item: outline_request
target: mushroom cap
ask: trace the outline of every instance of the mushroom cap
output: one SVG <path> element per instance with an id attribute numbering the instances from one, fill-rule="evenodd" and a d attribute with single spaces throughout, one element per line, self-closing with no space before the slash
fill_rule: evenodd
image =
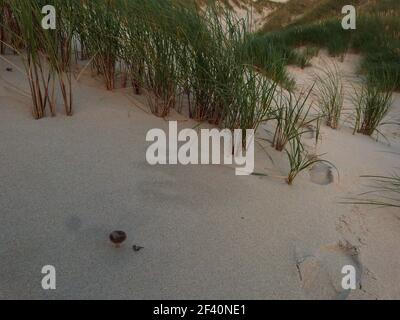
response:
<path id="1" fill-rule="evenodd" d="M 110 235 L 110 241 L 114 243 L 115 244 L 120 244 L 124 242 L 127 238 L 127 236 L 125 232 L 123 231 L 113 231 Z"/>

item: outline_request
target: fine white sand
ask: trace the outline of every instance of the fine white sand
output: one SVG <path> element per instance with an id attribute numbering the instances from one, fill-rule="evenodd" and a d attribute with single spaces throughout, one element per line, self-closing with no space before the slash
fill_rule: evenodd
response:
<path id="1" fill-rule="evenodd" d="M 27 83 L 20 71 L 5 72 L 6 62 L 0 61 L 0 298 L 99 299 L 320 299 L 351 299 L 400 298 L 400 222 L 398 210 L 339 204 L 344 198 L 364 191 L 359 175 L 390 173 L 398 164 L 400 147 L 399 134 L 388 134 L 391 145 L 360 135 L 353 135 L 350 128 L 344 124 L 338 131 L 322 127 L 322 142 L 315 151 L 334 163 L 340 171 L 340 181 L 334 174 L 334 182 L 326 185 L 312 183 L 309 172 L 304 172 L 290 188 L 281 177 L 287 170 L 284 154 L 273 151 L 267 143 L 262 143 L 273 163 L 258 144 L 256 152 L 256 172 L 269 173 L 269 177 L 236 177 L 233 169 L 222 166 L 149 166 L 145 160 L 145 134 L 152 128 L 167 128 L 169 123 L 148 113 L 145 97 L 132 95 L 130 90 L 106 91 L 100 81 L 85 75 L 74 86 L 74 117 L 65 117 L 61 110 L 57 116 L 36 121 L 31 118 Z M 351 292 L 341 291 L 341 268 L 348 263 L 354 265 L 359 273 L 359 288 Z M 57 268 L 57 290 L 48 293 L 41 289 L 41 267 L 50 264 Z M 112 248 L 108 240 L 109 232 L 120 228 L 128 233 L 128 240 L 121 249 Z M 307 84 L 314 69 L 301 70 L 292 67 L 292 72 L 300 84 Z M 350 54 L 340 66 L 349 73 L 354 72 L 357 58 Z M 397 93 L 392 115 L 400 115 L 400 98 Z M 197 125 L 191 121 L 180 121 L 182 128 Z M 144 246 L 140 252 L 133 252 L 132 245 Z M 20 65 L 18 57 L 8 56 L 15 64 Z M 312 148 L 312 138 L 305 142 Z M 170 119 L 183 119 L 173 115 Z M 319 64 L 318 57 L 312 63 Z"/>

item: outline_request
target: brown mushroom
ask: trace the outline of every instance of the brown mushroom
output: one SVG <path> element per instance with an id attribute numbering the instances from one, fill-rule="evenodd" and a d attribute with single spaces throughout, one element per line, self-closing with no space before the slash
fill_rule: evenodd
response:
<path id="1" fill-rule="evenodd" d="M 125 232 L 123 231 L 113 231 L 110 235 L 110 240 L 117 248 L 121 246 L 121 245 L 127 238 L 127 236 Z"/>

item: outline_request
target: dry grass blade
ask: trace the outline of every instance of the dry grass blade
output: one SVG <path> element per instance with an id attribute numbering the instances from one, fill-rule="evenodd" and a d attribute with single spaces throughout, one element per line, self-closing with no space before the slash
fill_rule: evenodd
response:
<path id="1" fill-rule="evenodd" d="M 400 208 L 400 176 L 397 172 L 389 176 L 361 176 L 372 181 L 371 186 L 372 190 L 359 195 L 359 197 L 348 202 L 352 204 L 367 205 L 371 205 L 381 207 L 391 207 Z"/>

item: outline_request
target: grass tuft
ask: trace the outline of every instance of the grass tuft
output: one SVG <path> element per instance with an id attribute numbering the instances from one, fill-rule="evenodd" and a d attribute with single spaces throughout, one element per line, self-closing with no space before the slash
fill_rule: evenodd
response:
<path id="1" fill-rule="evenodd" d="M 362 176 L 362 178 L 369 179 L 372 183 L 372 191 L 361 194 L 358 198 L 349 202 L 349 203 L 353 204 L 366 205 L 370 205 L 380 207 L 389 207 L 400 208 L 400 176 L 397 172 L 393 174 L 388 176 Z"/>
<path id="2" fill-rule="evenodd" d="M 315 76 L 316 89 L 318 97 L 318 103 L 323 115 L 326 120 L 326 124 L 333 129 L 337 129 L 338 128 L 344 104 L 344 86 L 342 81 L 342 77 L 337 65 L 335 63 L 332 67 L 328 66 L 319 74 Z"/>
<path id="3" fill-rule="evenodd" d="M 276 120 L 276 127 L 272 145 L 277 151 L 283 151 L 288 142 L 299 137 L 307 131 L 307 127 L 314 122 L 320 117 L 319 115 L 311 117 L 309 117 L 312 106 L 312 104 L 308 104 L 308 101 L 313 89 L 312 88 L 305 92 L 302 92 L 296 96 L 294 93 L 281 91 L 276 97 L 275 100 L 276 107 L 272 115 L 272 119 Z"/>
<path id="4" fill-rule="evenodd" d="M 364 84 L 363 84 L 360 90 L 354 89 L 353 101 L 355 105 L 356 113 L 356 117 L 354 131 L 366 135 L 371 136 L 376 132 L 380 135 L 379 127 L 384 124 L 384 120 L 391 108 L 393 101 L 393 89 L 389 89 L 390 81 L 386 80 L 382 83 L 377 83 L 370 79 Z"/>
<path id="5" fill-rule="evenodd" d="M 300 173 L 318 163 L 326 163 L 330 165 L 335 168 L 336 168 L 331 162 L 318 158 L 321 156 L 310 155 L 305 149 L 301 141 L 299 136 L 289 141 L 289 148 L 286 148 L 285 150 L 289 160 L 290 168 L 287 179 L 286 180 L 289 185 L 292 185 L 295 179 Z"/>

